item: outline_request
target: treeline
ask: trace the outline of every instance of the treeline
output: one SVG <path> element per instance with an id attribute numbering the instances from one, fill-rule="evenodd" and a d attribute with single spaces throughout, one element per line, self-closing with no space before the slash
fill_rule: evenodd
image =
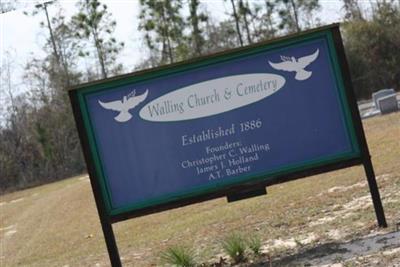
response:
<path id="1" fill-rule="evenodd" d="M 67 19 L 56 1 L 36 5 L 33 11 L 25 14 L 29 16 L 41 16 L 43 20 L 40 25 L 47 39 L 43 47 L 46 57 L 32 57 L 26 65 L 23 85 L 30 90 L 22 94 L 16 94 L 21 84 L 14 84 L 13 74 L 15 67 L 12 53 L 4 54 L 1 69 L 1 93 L 8 106 L 0 122 L 0 191 L 14 190 L 68 177 L 84 172 L 85 167 L 66 89 L 80 83 L 105 78 L 132 71 L 117 60 L 126 46 L 113 35 L 117 23 L 106 5 L 98 0 L 82 0 L 77 2 L 77 13 Z M 210 11 L 213 7 L 211 2 L 204 3 L 198 0 L 140 0 L 139 30 L 142 34 L 147 58 L 138 64 L 134 70 L 158 66 L 212 53 L 218 51 L 254 43 L 318 26 L 324 22 L 318 16 L 321 9 L 319 0 L 267 0 L 263 1 L 225 0 L 225 4 L 231 11 L 222 18 L 215 18 Z M 399 90 L 400 42 L 399 30 L 400 20 L 400 7 L 397 1 L 377 1 L 367 13 L 357 0 L 343 0 L 344 5 L 343 14 L 345 21 L 342 28 L 357 98 L 368 98 L 374 90 L 389 87 Z"/>
<path id="2" fill-rule="evenodd" d="M 342 26 L 344 37 L 344 42 L 347 58 L 349 62 L 351 72 L 352 80 L 356 95 L 359 100 L 371 98 L 372 93 L 381 89 L 388 88 L 392 88 L 399 92 L 400 88 L 400 25 L 400 1 L 378 1 L 372 6 L 369 15 L 362 11 L 356 0 L 344 0 L 345 4 L 345 15 L 346 21 Z"/>

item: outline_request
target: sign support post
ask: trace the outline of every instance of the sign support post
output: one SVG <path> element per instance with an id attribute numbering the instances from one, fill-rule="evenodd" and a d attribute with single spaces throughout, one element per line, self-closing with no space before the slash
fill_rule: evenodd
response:
<path id="1" fill-rule="evenodd" d="M 338 58 L 340 61 L 343 70 L 342 74 L 346 89 L 347 87 L 346 93 L 350 103 L 350 109 L 353 119 L 357 138 L 360 143 L 360 147 L 362 162 L 367 178 L 368 183 L 379 227 L 387 227 L 387 224 L 376 179 L 365 135 L 362 124 L 360 115 L 358 111 L 356 98 L 355 97 L 353 86 L 351 81 L 349 65 L 345 56 L 345 52 L 342 40 L 340 33 L 339 28 L 333 28 L 332 31 L 335 44 L 338 50 Z"/>
<path id="2" fill-rule="evenodd" d="M 381 199 L 376 180 L 376 178 L 370 157 L 369 157 L 365 159 L 363 164 L 366 175 L 374 207 L 379 227 L 387 227 L 387 224 L 382 204 Z"/>
<path id="3" fill-rule="evenodd" d="M 119 254 L 118 248 L 116 243 L 115 236 L 113 231 L 112 224 L 109 222 L 105 222 L 103 219 L 101 222 L 103 232 L 105 239 L 109 257 L 112 267 L 122 267 L 122 265 Z"/>

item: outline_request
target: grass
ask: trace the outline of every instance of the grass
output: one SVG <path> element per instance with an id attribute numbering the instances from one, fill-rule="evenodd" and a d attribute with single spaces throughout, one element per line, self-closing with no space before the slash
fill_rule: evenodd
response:
<path id="1" fill-rule="evenodd" d="M 247 240 L 247 244 L 249 248 L 255 256 L 259 256 L 261 253 L 261 249 L 262 243 L 261 239 L 258 235 L 254 234 L 252 234 Z"/>
<path id="2" fill-rule="evenodd" d="M 229 256 L 232 259 L 233 263 L 240 263 L 245 261 L 246 259 L 245 254 L 246 248 L 246 244 L 245 240 L 241 234 L 234 232 L 236 233 L 232 233 L 225 237 L 225 238 L 222 242 L 222 246 L 224 250 Z"/>
<path id="3" fill-rule="evenodd" d="M 224 198 L 218 199 L 122 222 L 113 225 L 120 253 L 124 266 L 154 266 L 159 264 L 159 255 L 174 244 L 192 244 L 198 262 L 206 262 L 214 259 L 224 253 L 219 240 L 233 232 L 250 233 L 256 232 L 264 244 L 272 246 L 275 241 L 293 238 L 303 244 L 302 250 L 317 243 L 337 242 L 330 234 L 330 230 L 338 230 L 342 236 L 340 240 L 348 240 L 368 234 L 375 229 L 376 221 L 372 205 L 350 211 L 344 210 L 345 204 L 369 195 L 368 186 L 354 187 L 342 192 L 328 192 L 333 187 L 347 187 L 366 181 L 363 169 L 358 166 L 269 187 L 268 195 L 228 204 Z M 75 177 L 63 181 L 0 196 L 0 266 L 96 266 L 109 266 L 108 257 L 89 181 Z M 400 113 L 383 116 L 379 116 L 363 121 L 369 147 L 389 226 L 400 221 L 400 195 L 400 162 Z M 273 252 L 273 258 L 293 253 L 293 249 L 282 247 L 270 247 L 267 252 Z M 312 232 L 319 240 L 308 244 L 303 239 Z M 310 223 L 329 217 L 334 218 L 316 226 Z M 400 261 L 400 255 L 391 256 L 387 260 L 394 263 Z M 17 232 L 11 235 L 6 234 L 10 226 Z M 345 212 L 339 216 L 333 216 L 339 212 Z"/>
<path id="4" fill-rule="evenodd" d="M 192 267 L 196 266 L 196 263 L 193 251 L 192 250 L 180 245 L 176 245 L 166 249 L 165 251 L 161 253 L 161 263 L 168 264 L 173 266 L 182 267 Z"/>

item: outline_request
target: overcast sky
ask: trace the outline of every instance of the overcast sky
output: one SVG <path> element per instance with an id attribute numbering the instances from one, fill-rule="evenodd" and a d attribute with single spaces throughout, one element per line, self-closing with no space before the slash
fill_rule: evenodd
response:
<path id="1" fill-rule="evenodd" d="M 18 85 L 22 80 L 23 68 L 31 57 L 39 58 L 44 56 L 42 49 L 47 33 L 38 24 L 45 19 L 44 15 L 40 14 L 34 17 L 24 15 L 22 11 L 29 11 L 37 1 L 19 1 L 20 5 L 20 9 L 0 15 L 0 55 L 1 63 L 3 62 L 5 52 L 9 51 L 12 55 L 15 68 L 13 74 L 13 82 Z M 107 4 L 109 9 L 117 23 L 115 34 L 116 39 L 125 43 L 125 47 L 120 56 L 118 61 L 122 62 L 128 72 L 132 71 L 134 66 L 146 58 L 145 51 L 141 36 L 137 29 L 138 25 L 139 5 L 139 0 L 124 0 L 104 1 L 100 1 Z M 342 2 L 341 0 L 320 0 L 322 8 L 318 16 L 324 24 L 340 21 Z M 223 19 L 230 10 L 230 4 L 222 0 L 206 0 L 200 2 L 207 7 L 214 19 Z M 55 16 L 61 7 L 64 11 L 64 15 L 68 18 L 77 11 L 76 6 L 76 1 L 68 0 L 63 0 L 49 10 L 51 16 Z M 20 90 L 25 90 L 22 85 Z"/>

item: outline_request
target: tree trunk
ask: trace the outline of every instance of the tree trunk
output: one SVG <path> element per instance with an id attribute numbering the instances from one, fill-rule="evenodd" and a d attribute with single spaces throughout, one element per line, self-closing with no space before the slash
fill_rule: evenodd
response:
<path id="1" fill-rule="evenodd" d="M 199 1 L 197 0 L 191 0 L 190 5 L 190 18 L 193 32 L 192 33 L 193 38 L 194 42 L 194 49 L 197 56 L 198 54 L 198 56 L 202 54 L 202 45 L 199 27 L 198 22 L 197 7 L 198 9 Z"/>
<path id="2" fill-rule="evenodd" d="M 233 10 L 234 19 L 235 19 L 236 28 L 239 40 L 241 46 L 243 46 L 243 42 L 241 33 L 239 25 L 239 17 L 238 17 L 235 5 L 234 0 L 231 0 L 231 2 Z"/>
<path id="3" fill-rule="evenodd" d="M 266 16 L 268 21 L 267 22 L 268 32 L 269 30 L 268 35 L 271 35 L 271 37 L 274 37 L 274 27 L 272 21 L 271 13 L 272 15 L 272 13 L 270 9 L 273 9 L 269 3 L 270 0 L 265 0 L 266 10 Z"/>
<path id="4" fill-rule="evenodd" d="M 243 0 L 240 0 L 240 4 L 243 8 L 243 16 L 246 32 L 247 36 L 247 40 L 250 45 L 252 42 L 249 26 L 249 24 L 247 18 L 248 10 L 246 6 L 244 6 Z"/>
<path id="5" fill-rule="evenodd" d="M 296 27 L 296 31 L 299 32 L 301 31 L 299 23 L 298 18 L 297 8 L 295 3 L 294 0 L 290 0 L 291 5 L 293 10 L 294 18 L 295 25 Z"/>
<path id="6" fill-rule="evenodd" d="M 94 27 L 91 27 L 91 33 L 94 40 L 95 45 L 97 54 L 101 69 L 102 76 L 103 80 L 107 78 L 107 74 L 105 66 L 104 53 L 101 46 L 96 27 L 92 26 Z M 87 6 L 88 10 L 88 14 L 92 15 L 91 16 L 95 15 L 93 10 L 91 10 L 89 1 L 87 0 L 86 1 Z"/>
<path id="7" fill-rule="evenodd" d="M 56 38 L 55 40 L 53 29 L 50 20 L 50 15 L 49 17 L 47 6 L 51 3 L 49 2 L 45 2 L 42 6 L 45 13 L 47 24 L 50 36 L 50 40 L 52 45 L 53 51 L 54 56 L 56 60 L 56 65 L 59 69 L 60 70 L 64 72 L 65 76 L 67 79 L 62 81 L 62 86 L 69 87 L 70 85 L 70 78 L 69 71 L 65 63 L 61 49 L 57 45 Z M 57 73 L 58 69 L 56 72 Z"/>
<path id="8" fill-rule="evenodd" d="M 168 24 L 166 21 L 165 8 L 166 10 L 164 3 L 162 7 L 162 11 L 161 13 L 162 17 L 163 29 L 163 34 L 166 39 L 169 59 L 171 64 L 172 63 L 174 62 L 172 52 L 171 44 L 169 36 L 170 33 L 169 32 Z"/>
<path id="9" fill-rule="evenodd" d="M 96 29 L 92 28 L 92 34 L 95 44 L 97 54 L 101 69 L 102 77 L 103 79 L 107 78 L 107 75 L 105 67 L 104 56 L 100 42 L 98 36 Z"/>

